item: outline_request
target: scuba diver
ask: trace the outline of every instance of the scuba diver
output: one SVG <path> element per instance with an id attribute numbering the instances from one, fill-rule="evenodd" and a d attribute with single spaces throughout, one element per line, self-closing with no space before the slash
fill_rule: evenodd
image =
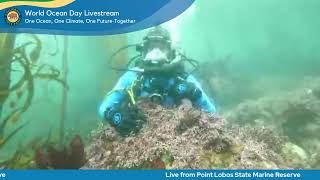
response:
<path id="1" fill-rule="evenodd" d="M 136 106 L 136 98 L 146 98 L 153 102 L 169 107 L 180 105 L 183 99 L 189 99 L 193 106 L 209 113 L 215 114 L 216 110 L 215 106 L 204 92 L 199 83 L 191 74 L 198 67 L 198 61 L 188 58 L 182 53 L 177 51 L 172 45 L 170 34 L 168 31 L 160 26 L 158 26 L 149 31 L 141 44 L 128 45 L 120 49 L 112 55 L 109 62 L 112 69 L 120 71 L 126 71 L 119 80 L 113 89 L 107 95 L 100 106 L 99 111 L 99 116 L 108 121 L 116 130 L 121 135 L 125 136 L 131 133 L 137 132 L 141 129 L 145 119 L 143 114 L 140 109 Z M 139 54 L 131 59 L 128 63 L 126 68 L 122 69 L 120 68 L 112 67 L 111 62 L 112 58 L 121 51 L 130 47 L 135 47 Z M 185 62 L 189 62 L 193 68 L 192 72 L 186 72 Z M 131 69 L 130 67 L 134 62 L 134 65 Z"/>

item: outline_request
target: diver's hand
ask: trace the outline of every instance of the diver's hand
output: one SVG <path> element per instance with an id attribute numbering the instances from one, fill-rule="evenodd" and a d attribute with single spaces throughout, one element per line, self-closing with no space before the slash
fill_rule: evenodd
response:
<path id="1" fill-rule="evenodd" d="M 110 109 L 106 111 L 106 118 L 109 122 L 117 131 L 121 136 L 126 136 L 130 134 L 131 133 L 136 133 L 142 128 L 143 124 L 145 121 L 145 117 L 142 111 L 142 110 L 135 106 L 131 107 L 130 107 L 119 109 Z"/>

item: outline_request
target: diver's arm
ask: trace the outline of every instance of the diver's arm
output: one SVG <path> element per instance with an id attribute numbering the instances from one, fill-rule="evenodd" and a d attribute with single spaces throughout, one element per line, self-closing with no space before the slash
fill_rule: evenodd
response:
<path id="1" fill-rule="evenodd" d="M 195 79 L 193 75 L 189 75 L 187 78 L 187 81 L 194 84 L 198 90 L 199 89 L 201 92 L 201 96 L 194 101 L 193 104 L 199 108 L 200 108 L 205 111 L 209 113 L 217 113 L 216 108 L 213 102 L 211 102 L 209 98 L 206 94 L 201 87 L 200 83 Z"/>
<path id="2" fill-rule="evenodd" d="M 143 114 L 140 109 L 133 105 L 128 105 L 127 101 L 129 96 L 127 90 L 134 82 L 138 78 L 138 74 L 135 72 L 127 72 L 120 78 L 117 84 L 110 93 L 106 96 L 99 109 L 99 113 L 100 117 L 108 122 L 111 126 L 115 128 L 120 135 L 125 136 L 133 132 L 133 133 L 139 131 L 142 127 L 142 125 L 145 119 Z"/>
<path id="3" fill-rule="evenodd" d="M 114 108 L 119 107 L 126 96 L 126 88 L 127 88 L 136 80 L 138 76 L 136 72 L 130 71 L 127 72 L 121 76 L 116 85 L 106 96 L 101 104 L 99 108 L 99 114 L 100 118 L 105 119 L 106 119 L 106 110 Z"/>

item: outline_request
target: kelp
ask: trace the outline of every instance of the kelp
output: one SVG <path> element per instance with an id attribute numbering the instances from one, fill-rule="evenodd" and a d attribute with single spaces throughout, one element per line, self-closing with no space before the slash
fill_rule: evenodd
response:
<path id="1" fill-rule="evenodd" d="M 11 52 L 14 47 L 14 43 L 16 38 L 16 35 L 14 34 L 3 34 L 1 35 L 0 36 L 0 92 L 8 89 L 10 85 L 10 74 L 12 54 Z M 0 119 L 1 117 L 2 111 L 4 102 L 5 102 L 8 97 L 9 93 L 4 93 L 6 94 L 0 94 Z"/>
<path id="2" fill-rule="evenodd" d="M 12 135 L 16 134 L 20 129 L 26 125 L 22 125 L 6 137 L 4 137 L 4 132 L 9 122 L 16 123 L 20 119 L 21 115 L 29 109 L 31 105 L 34 94 L 35 80 L 39 79 L 51 81 L 55 81 L 61 84 L 65 88 L 67 88 L 67 84 L 63 80 L 59 78 L 60 74 L 60 70 L 49 64 L 40 64 L 39 60 L 43 45 L 41 40 L 36 35 L 30 34 L 31 40 L 24 43 L 12 51 L 7 52 L 12 54 L 12 58 L 10 64 L 15 63 L 21 67 L 23 71 L 21 78 L 15 83 L 10 86 L 7 90 L 1 90 L 0 95 L 8 95 L 15 94 L 19 100 L 25 93 L 26 97 L 21 107 L 19 107 L 14 110 L 5 118 L 0 122 L 0 141 L 2 142 L 0 148 L 11 139 Z M 35 46 L 28 55 L 26 49 L 33 45 Z M 12 102 L 10 107 L 15 108 L 16 103 Z M 57 53 L 52 53 L 53 56 Z"/>
<path id="3" fill-rule="evenodd" d="M 16 151 L 12 157 L 8 160 L 0 163 L 0 168 L 5 169 L 33 169 L 36 167 L 34 163 L 34 158 L 32 154 L 30 153 L 18 150 L 19 151 Z"/>
<path id="4" fill-rule="evenodd" d="M 78 169 L 84 165 L 86 161 L 86 156 L 84 148 L 84 144 L 82 139 L 80 135 L 76 135 L 70 140 L 68 145 L 56 146 L 62 143 L 53 142 L 50 132 L 48 136 L 43 142 L 43 138 L 36 138 L 32 141 L 24 145 L 19 147 L 11 158 L 5 161 L 0 163 L 0 168 L 3 169 Z"/>

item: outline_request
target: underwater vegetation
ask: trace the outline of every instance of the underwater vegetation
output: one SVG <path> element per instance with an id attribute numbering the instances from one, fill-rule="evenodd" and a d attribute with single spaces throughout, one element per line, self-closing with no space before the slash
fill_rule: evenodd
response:
<path id="1" fill-rule="evenodd" d="M 86 149 L 88 161 L 83 168 L 102 169 L 218 169 L 255 169 L 299 168 L 308 167 L 304 162 L 296 159 L 301 157 L 302 155 L 295 152 L 286 152 L 293 146 L 286 137 L 279 135 L 270 129 L 266 128 L 243 127 L 232 125 L 225 119 L 220 117 L 213 117 L 208 114 L 192 108 L 188 102 L 179 107 L 174 109 L 169 109 L 147 102 L 140 102 L 139 104 L 146 114 L 147 122 L 139 134 L 133 134 L 128 137 L 121 137 L 110 127 L 101 128 L 93 133 L 93 137 L 92 144 Z M 300 163 L 298 164 L 291 163 L 292 158 Z"/>
<path id="2" fill-rule="evenodd" d="M 28 110 L 32 103 L 32 100 L 34 96 L 34 88 L 37 79 L 52 81 L 55 81 L 63 85 L 64 88 L 67 88 L 66 82 L 60 79 L 60 71 L 52 65 L 41 62 L 40 54 L 42 50 L 42 42 L 37 36 L 32 34 L 28 35 L 29 39 L 17 47 L 14 46 L 17 34 L 11 34 L 7 35 L 1 35 L 3 45 L 0 50 L 0 64 L 1 66 L 0 71 L 1 75 L 0 98 L 0 107 L 4 107 L 2 106 L 8 98 L 6 97 L 14 97 L 14 99 L 10 98 L 10 102 L 8 102 L 11 112 L 4 116 L 0 113 L 0 149 L 13 138 L 12 137 L 16 134 L 25 126 L 30 122 L 26 122 L 17 127 L 12 131 L 8 133 L 6 131 L 8 127 L 14 125 L 21 118 L 22 114 Z M 23 73 L 17 81 L 11 81 L 11 74 L 16 71 Z M 11 162 L 16 162 L 23 153 L 18 150 L 10 161 Z M 57 52 L 50 53 L 50 56 L 55 56 Z M 0 108 L 0 112 L 3 110 Z M 20 166 L 24 168 L 24 165 Z M 17 105 L 22 103 L 22 105 Z"/>
<path id="3" fill-rule="evenodd" d="M 0 36 L 0 50 L 1 48 L 0 55 L 0 90 L 2 93 L 0 95 L 0 115 L 1 115 L 3 104 L 6 99 L 8 96 L 8 92 L 2 92 L 4 91 L 8 89 L 10 85 L 10 70 L 11 65 L 10 61 L 12 57 L 12 53 L 10 53 L 11 49 L 13 49 L 14 44 L 15 40 L 15 36 L 11 35 L 4 35 Z"/>
<path id="4" fill-rule="evenodd" d="M 41 143 L 39 141 L 33 142 L 25 148 L 21 148 L 14 154 L 12 158 L 4 162 L 0 162 L 0 168 L 5 169 L 78 169 L 83 166 L 86 161 L 86 158 L 84 150 L 84 145 L 83 141 L 79 135 L 75 135 L 70 141 L 69 144 L 63 145 L 58 145 L 54 143 L 48 141 Z"/>
<path id="5" fill-rule="evenodd" d="M 147 122 L 141 132 L 124 138 L 118 135 L 111 127 L 105 126 L 94 131 L 91 140 L 91 145 L 85 147 L 79 136 L 74 137 L 68 143 L 59 147 L 47 142 L 43 144 L 36 143 L 19 149 L 10 160 L 0 163 L 0 168 L 15 169 L 35 168 L 40 169 L 77 169 L 81 168 L 106 169 L 231 169 L 251 169 L 258 168 L 262 169 L 293 168 L 320 168 L 319 142 L 320 82 L 319 78 L 312 77 L 301 83 L 301 87 L 288 92 L 280 93 L 245 101 L 218 117 L 212 117 L 208 114 L 192 108 L 191 103 L 187 101 L 181 106 L 173 109 L 169 109 L 147 102 L 138 103 L 146 114 Z M 24 73 L 19 82 L 25 82 L 18 89 L 11 89 L 19 85 L 5 86 L 2 95 L 12 95 L 18 98 L 26 97 L 23 107 L 18 107 L 15 102 L 11 103 L 13 110 L 9 115 L 1 119 L 2 147 L 27 124 L 23 124 L 10 133 L 4 133 L 8 125 L 15 125 L 15 122 L 19 121 L 22 113 L 28 110 L 33 95 L 35 80 L 39 78 L 58 81 L 66 88 L 66 82 L 60 78 L 60 70 L 42 63 L 38 60 L 32 60 L 31 55 L 26 52 L 27 45 L 14 52 L 19 52 L 12 56 L 12 63 L 20 66 Z M 229 60 L 222 59 L 219 63 L 214 61 L 203 65 L 203 69 L 214 66 L 218 71 L 213 71 L 209 68 L 204 71 L 200 70 L 198 74 L 200 81 L 209 82 L 207 88 L 214 99 L 227 101 L 225 97 L 243 97 L 247 95 L 239 94 L 241 88 L 252 89 L 250 82 L 236 84 L 239 80 L 229 72 L 228 65 Z M 38 41 L 34 38 L 31 44 L 36 45 Z M 33 57 L 37 57 L 36 53 L 31 53 Z M 35 48 L 39 51 L 40 44 Z"/>
<path id="6" fill-rule="evenodd" d="M 43 169 L 78 169 L 83 166 L 85 162 L 85 158 L 84 145 L 82 140 L 80 136 L 76 135 L 70 142 L 68 147 L 64 146 L 61 150 L 57 149 L 52 146 L 48 146 L 44 148 L 38 148 L 35 152 L 35 161 L 38 168 Z"/>

